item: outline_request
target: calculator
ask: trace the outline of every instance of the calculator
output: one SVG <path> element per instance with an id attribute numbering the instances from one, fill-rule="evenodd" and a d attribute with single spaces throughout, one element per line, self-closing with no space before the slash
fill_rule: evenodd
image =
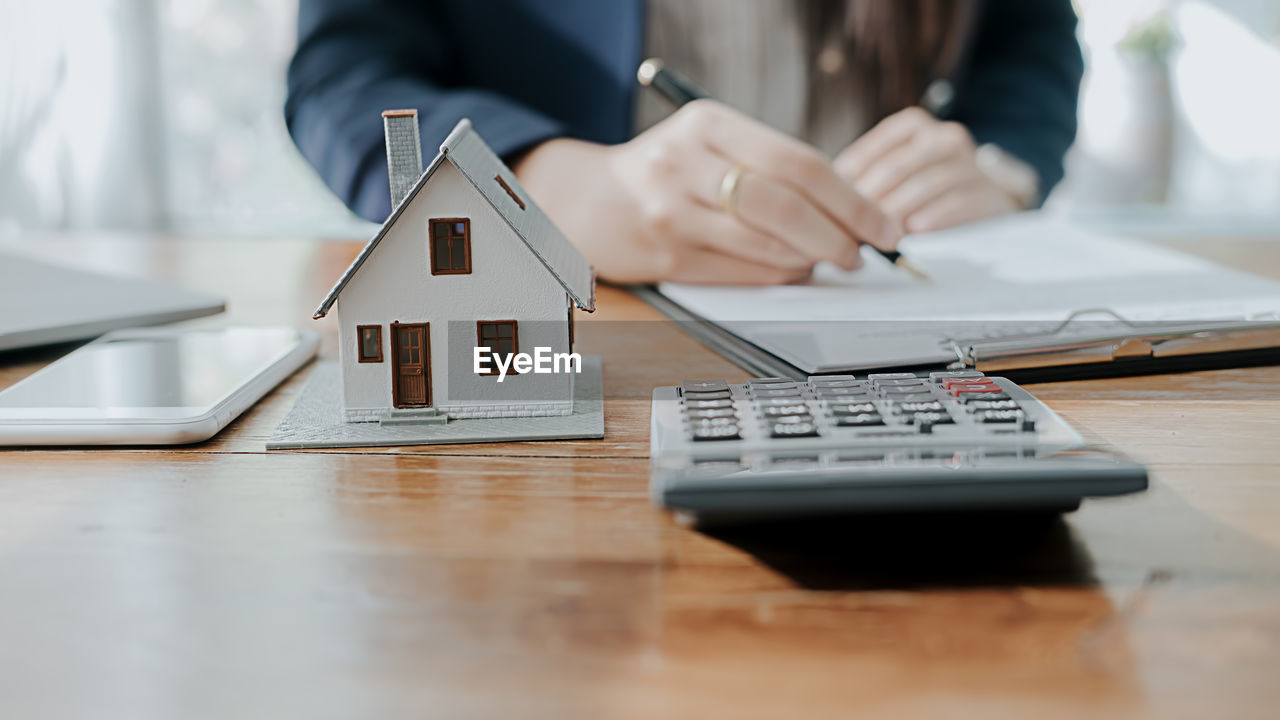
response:
<path id="1" fill-rule="evenodd" d="M 1042 402 L 1008 379 L 968 370 L 917 374 L 821 375 L 800 382 L 787 378 L 755 378 L 743 384 L 703 379 L 653 390 L 651 440 L 651 486 L 655 501 L 696 521 L 726 521 L 851 513 L 968 510 L 1016 510 L 1063 512 L 1076 509 L 1083 498 L 1140 492 L 1148 486 L 1145 467 L 1107 448 L 1092 445 Z"/>

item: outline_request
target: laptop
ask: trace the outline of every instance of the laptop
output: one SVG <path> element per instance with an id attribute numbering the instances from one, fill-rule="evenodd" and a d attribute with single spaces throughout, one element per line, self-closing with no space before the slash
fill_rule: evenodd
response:
<path id="1" fill-rule="evenodd" d="M 224 299 L 215 296 L 184 289 L 154 280 L 114 276 L 49 264 L 18 255 L 0 251 L 0 351 L 89 339 L 115 329 L 173 322 L 220 313 L 225 309 Z"/>

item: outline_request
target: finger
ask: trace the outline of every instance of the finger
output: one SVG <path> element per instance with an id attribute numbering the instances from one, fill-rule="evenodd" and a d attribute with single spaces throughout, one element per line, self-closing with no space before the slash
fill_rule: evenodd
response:
<path id="1" fill-rule="evenodd" d="M 907 218 L 927 205 L 951 191 L 960 189 L 966 181 L 973 179 L 973 173 L 965 172 L 955 164 L 947 163 L 939 163 L 922 170 L 905 180 L 881 199 L 880 204 L 884 211 L 899 218 Z"/>
<path id="2" fill-rule="evenodd" d="M 677 265 L 670 274 L 669 280 L 676 282 L 725 285 L 776 285 L 802 281 L 811 276 L 811 268 L 782 268 L 772 265 L 756 263 L 706 248 L 691 247 L 684 250 Z"/>
<path id="3" fill-rule="evenodd" d="M 814 261 L 786 242 L 764 232 L 719 208 L 709 208 L 699 204 L 691 204 L 688 216 L 689 231 L 697 237 L 700 246 L 747 261 L 788 270 L 807 270 L 812 268 Z"/>
<path id="4" fill-rule="evenodd" d="M 864 242 L 886 249 L 895 248 L 903 233 L 897 222 L 890 218 L 874 203 L 861 195 L 835 173 L 828 163 L 813 149 L 801 143 L 799 147 L 754 145 L 745 138 L 733 144 L 736 150 L 729 150 L 726 144 L 713 148 L 728 158 L 740 158 L 744 165 L 751 169 L 750 175 L 771 181 L 773 185 L 789 192 L 781 193 L 783 207 L 792 198 L 799 198 L 826 218 L 845 237 L 841 247 L 828 249 L 821 258 L 840 264 L 842 257 L 849 257 L 858 244 Z"/>
<path id="5" fill-rule="evenodd" d="M 809 204 L 808 200 L 786 186 L 747 170 L 738 181 L 735 204 L 736 208 L 732 215 L 724 210 L 720 186 L 733 167 L 729 160 L 705 150 L 705 157 L 694 157 L 685 168 L 693 199 L 707 214 L 698 216 L 700 244 L 750 260 L 795 268 L 812 265 L 819 260 L 842 261 L 852 269 L 861 262 L 856 243 L 849 243 L 841 230 L 814 208 L 778 208 L 789 203 Z M 810 224 L 804 226 L 788 225 L 783 216 L 772 220 L 760 220 L 761 209 L 765 212 L 810 218 Z M 782 194 L 780 198 L 760 198 L 770 192 Z M 816 226 L 810 235 L 799 228 Z"/>
<path id="6" fill-rule="evenodd" d="M 866 197 L 881 200 L 909 178 L 930 166 L 952 160 L 964 160 L 967 151 L 972 152 L 972 142 L 963 126 L 956 124 L 939 124 L 938 126 L 916 134 L 912 140 L 890 151 L 864 171 L 853 183 L 855 189 Z"/>
<path id="7" fill-rule="evenodd" d="M 835 171 L 848 181 L 854 180 L 886 154 L 896 148 L 910 141 L 913 136 L 935 120 L 925 111 L 917 107 L 909 107 L 883 119 L 838 155 L 834 163 Z"/>
<path id="8" fill-rule="evenodd" d="M 833 220 L 846 236 L 849 246 L 864 241 L 886 249 L 894 248 L 901 236 L 901 228 L 872 202 L 861 196 L 836 174 L 828 161 L 814 148 L 716 103 L 704 103 L 696 127 L 706 146 L 733 164 L 743 164 L 754 175 L 768 176 L 808 199 L 810 204 Z M 841 249 L 838 254 L 843 255 L 848 249 Z"/>
<path id="9" fill-rule="evenodd" d="M 961 190 L 947 193 L 906 218 L 905 224 L 909 232 L 928 232 L 940 230 L 1015 211 L 1017 207 L 1013 200 L 999 190 Z"/>
<path id="10" fill-rule="evenodd" d="M 641 214 L 638 218 L 653 253 L 639 261 L 640 266 L 655 265 L 660 276 L 667 274 L 685 248 L 692 246 L 703 246 L 747 260 L 792 269 L 811 268 L 814 262 L 788 244 L 738 220 L 724 211 L 719 198 L 719 188 L 731 167 L 724 159 L 708 150 L 699 142 L 673 141 L 650 148 L 627 177 L 637 182 L 635 188 Z M 616 251 L 610 260 L 619 259 Z"/>
<path id="11" fill-rule="evenodd" d="M 814 262 L 826 260 L 846 269 L 855 269 L 860 263 L 859 243 L 852 241 L 844 230 L 827 215 L 815 207 L 809 199 L 789 186 L 760 174 L 749 172 L 743 176 L 738 186 L 736 215 L 741 222 L 771 236 L 782 240 Z"/>

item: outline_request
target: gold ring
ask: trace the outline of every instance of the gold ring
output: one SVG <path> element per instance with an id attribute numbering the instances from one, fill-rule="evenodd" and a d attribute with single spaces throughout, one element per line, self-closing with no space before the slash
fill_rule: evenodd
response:
<path id="1" fill-rule="evenodd" d="M 720 202 L 725 212 L 731 215 L 736 214 L 737 195 L 740 184 L 747 171 L 743 165 L 733 165 L 725 174 L 720 185 Z"/>

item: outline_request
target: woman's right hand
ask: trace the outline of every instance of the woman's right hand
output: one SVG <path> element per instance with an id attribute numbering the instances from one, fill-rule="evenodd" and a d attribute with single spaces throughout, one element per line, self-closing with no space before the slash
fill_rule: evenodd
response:
<path id="1" fill-rule="evenodd" d="M 816 262 L 826 260 L 848 270 L 860 266 L 859 247 L 865 242 L 887 250 L 895 247 L 902 234 L 899 225 L 835 174 L 829 161 L 813 148 L 714 101 L 695 101 L 627 143 L 611 147 L 569 139 L 550 140 L 536 147 L 515 165 L 516 176 L 539 204 L 593 264 L 603 280 L 620 283 L 669 281 L 726 284 L 780 284 L 806 278 Z M 735 193 L 734 212 L 727 212 L 721 199 L 721 184 L 734 166 L 744 169 Z"/>

